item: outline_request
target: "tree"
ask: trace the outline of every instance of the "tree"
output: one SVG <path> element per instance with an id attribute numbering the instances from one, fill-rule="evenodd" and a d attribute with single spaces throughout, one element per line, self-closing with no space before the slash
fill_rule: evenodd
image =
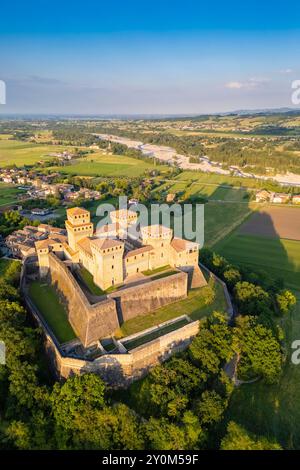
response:
<path id="1" fill-rule="evenodd" d="M 14 420 L 10 423 L 5 432 L 6 437 L 7 441 L 13 444 L 17 449 L 24 450 L 28 450 L 32 448 L 31 439 L 31 434 L 30 430 L 29 425 L 21 421 Z"/>
<path id="2" fill-rule="evenodd" d="M 74 425 L 74 420 L 78 419 L 81 414 L 86 414 L 87 411 L 92 410 L 101 410 L 105 404 L 104 398 L 105 386 L 102 380 L 97 375 L 90 373 L 84 375 L 71 377 L 62 385 L 56 383 L 53 388 L 51 399 L 54 416 L 57 423 L 59 425 L 66 429 L 71 429 Z"/>
<path id="3" fill-rule="evenodd" d="M 4 299 L 11 301 L 15 301 L 19 299 L 19 294 L 17 289 L 13 286 L 9 284 L 2 279 L 0 279 L 0 299 Z"/>
<path id="4" fill-rule="evenodd" d="M 206 379 L 206 375 L 188 361 L 184 359 L 174 357 L 167 363 L 154 368 L 146 379 L 142 384 L 138 398 L 139 409 L 143 411 L 147 416 L 151 415 L 158 416 L 169 416 L 175 418 L 179 418 L 189 403 L 189 398 L 194 392 L 200 388 Z"/>
<path id="5" fill-rule="evenodd" d="M 193 340 L 189 348 L 188 352 L 191 359 L 200 369 L 208 375 L 217 374 L 224 362 L 228 361 L 233 356 L 233 335 L 228 323 L 228 319 L 223 315 L 215 311 L 214 314 L 203 322 L 198 334 Z"/>
<path id="6" fill-rule="evenodd" d="M 245 281 L 239 282 L 235 285 L 234 292 L 235 299 L 241 314 L 254 315 L 258 315 L 263 312 L 270 309 L 270 298 L 268 293 L 261 288 L 261 287 Z"/>
<path id="7" fill-rule="evenodd" d="M 227 428 L 227 433 L 221 442 L 221 450 L 282 450 L 281 446 L 277 442 L 268 439 L 264 437 L 259 437 L 253 434 L 247 432 L 247 430 L 233 421 L 230 421 Z"/>
<path id="8" fill-rule="evenodd" d="M 277 307 L 280 313 L 284 315 L 288 314 L 292 309 L 295 305 L 297 300 L 294 294 L 290 291 L 286 289 L 284 290 L 283 290 L 275 296 Z"/>
<path id="9" fill-rule="evenodd" d="M 206 390 L 202 394 L 200 399 L 195 402 L 195 411 L 202 425 L 208 425 L 216 423 L 220 421 L 227 405 L 227 401 L 223 398 L 217 393 L 213 389 L 212 391 Z"/>
<path id="10" fill-rule="evenodd" d="M 261 324 L 257 318 L 249 317 L 245 317 L 238 320 L 237 334 L 240 342 L 240 352 L 241 356 L 238 366 L 239 375 L 247 379 L 257 376 L 261 376 L 268 383 L 276 383 L 280 376 L 282 365 L 282 357 L 280 345 L 272 330 Z"/>
<path id="11" fill-rule="evenodd" d="M 223 273 L 223 278 L 227 286 L 231 291 L 239 281 L 241 281 L 241 275 L 238 269 L 234 268 L 235 267 L 230 267 L 230 268 L 225 270 Z"/>
<path id="12" fill-rule="evenodd" d="M 150 450 L 182 450 L 186 449 L 186 442 L 184 429 L 173 423 L 171 423 L 165 418 L 158 419 L 151 417 L 148 422 L 144 424 L 144 431 L 147 441 L 146 448 Z"/>
<path id="13" fill-rule="evenodd" d="M 127 450 L 144 449 L 144 442 L 142 434 L 139 420 L 136 414 L 129 408 L 124 404 L 118 404 L 112 407 L 112 412 L 116 419 L 114 423 L 112 441 L 114 449 L 123 450 Z"/>

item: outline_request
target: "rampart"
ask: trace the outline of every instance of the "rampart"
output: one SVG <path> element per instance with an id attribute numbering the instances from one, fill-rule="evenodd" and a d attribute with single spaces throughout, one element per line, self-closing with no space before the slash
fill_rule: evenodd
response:
<path id="1" fill-rule="evenodd" d="M 122 289 L 107 296 L 116 300 L 118 309 L 122 322 L 124 322 L 139 315 L 144 315 L 168 304 L 178 301 L 187 297 L 187 291 L 188 277 L 187 273 L 179 272 L 162 278 L 154 280 L 150 282 Z"/>
<path id="2" fill-rule="evenodd" d="M 69 321 L 84 346 L 87 347 L 96 342 L 101 338 L 112 335 L 120 326 L 123 322 L 139 315 L 144 315 L 165 305 L 187 297 L 187 289 L 188 275 L 182 271 L 163 278 L 154 280 L 149 279 L 149 282 L 119 290 L 102 298 L 98 303 L 91 304 L 83 291 L 66 264 L 62 261 L 53 253 L 49 253 L 49 281 L 56 289 L 60 297 L 66 308 Z"/>
<path id="3" fill-rule="evenodd" d="M 100 338 L 112 334 L 119 326 L 115 300 L 106 298 L 95 304 L 90 304 L 82 290 L 72 274 L 69 270 L 65 263 L 52 253 L 49 253 L 49 279 L 56 289 L 62 301 L 65 305 L 69 321 L 84 346 L 86 347 L 97 341 Z"/>
<path id="4" fill-rule="evenodd" d="M 28 295 L 26 287 L 26 267 L 27 260 L 25 259 L 22 269 L 20 286 L 24 301 L 26 305 L 38 324 L 42 329 L 45 339 L 45 345 L 46 351 L 53 369 L 58 379 L 65 379 L 71 375 L 90 372 L 97 373 L 105 381 L 110 385 L 117 388 L 129 386 L 132 382 L 145 376 L 148 372 L 150 368 L 170 358 L 172 354 L 182 351 L 188 347 L 194 337 L 199 331 L 200 323 L 198 320 L 189 323 L 179 328 L 128 351 L 110 354 L 104 354 L 92 360 L 72 356 L 66 353 L 66 349 L 61 346 L 41 314 Z M 73 276 L 68 276 L 68 268 L 59 260 L 55 259 L 52 264 L 53 270 L 51 275 L 55 275 L 55 267 L 60 266 L 61 270 L 58 268 L 63 279 L 62 271 L 66 275 L 66 279 L 73 280 Z M 72 286 L 76 288 L 78 295 L 75 300 L 82 302 L 82 294 L 77 284 Z M 123 338 L 122 343 L 126 342 L 126 338 Z M 66 290 L 64 295 L 68 295 Z"/>

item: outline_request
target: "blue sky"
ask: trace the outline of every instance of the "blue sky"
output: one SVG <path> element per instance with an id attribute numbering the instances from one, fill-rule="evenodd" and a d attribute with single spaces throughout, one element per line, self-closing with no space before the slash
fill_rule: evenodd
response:
<path id="1" fill-rule="evenodd" d="M 273 2 L 213 2 L 165 0 L 140 1 L 128 0 L 109 2 L 100 0 L 70 1 L 59 2 L 55 0 L 50 2 L 42 1 L 15 1 L 1 6 L 0 47 L 0 78 L 7 84 L 7 105 L 0 105 L 0 113 L 12 113 L 143 114 L 201 113 L 260 108 L 291 107 L 291 81 L 300 78 L 300 54 L 299 2 L 289 1 L 286 5 Z"/>

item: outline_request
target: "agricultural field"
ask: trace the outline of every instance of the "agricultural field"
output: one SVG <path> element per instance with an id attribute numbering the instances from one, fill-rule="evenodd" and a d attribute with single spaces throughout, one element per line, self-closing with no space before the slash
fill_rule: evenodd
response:
<path id="1" fill-rule="evenodd" d="M 298 207 L 285 207 L 283 206 L 279 207 L 271 206 L 259 211 L 246 221 L 240 229 L 240 234 L 263 236 L 274 238 L 281 238 L 291 240 L 300 240 L 300 211 Z"/>
<path id="2" fill-rule="evenodd" d="M 53 145 L 36 144 L 28 142 L 0 139 L 0 167 L 3 167 L 13 165 L 21 166 L 34 164 L 41 160 L 49 160 L 52 158 L 47 155 L 50 153 L 56 152 L 60 152 L 68 149 L 65 147 Z"/>
<path id="3" fill-rule="evenodd" d="M 261 382 L 257 382 L 252 384 L 245 384 L 235 389 L 230 404 L 227 414 L 228 419 L 233 420 L 245 427 L 250 431 L 259 434 L 263 434 L 271 438 L 275 438 L 285 449 L 299 449 L 300 445 L 300 396 L 299 392 L 300 374 L 300 365 L 293 365 L 291 362 L 291 356 L 292 352 L 291 345 L 294 340 L 299 340 L 300 336 L 300 292 L 295 292 L 298 298 L 298 302 L 294 311 L 279 321 L 280 326 L 282 327 L 285 333 L 285 345 L 287 356 L 287 360 L 285 364 L 280 382 L 274 385 L 265 385 Z"/>
<path id="4" fill-rule="evenodd" d="M 19 193 L 20 194 L 25 192 L 23 191 L 18 189 L 17 186 L 4 183 L 0 183 L 0 206 L 10 204 L 16 202 L 17 202 Z"/>
<path id="5" fill-rule="evenodd" d="M 220 176 L 214 175 L 193 174 L 193 178 L 191 178 L 191 172 L 187 172 L 185 177 L 183 172 L 175 179 L 166 181 L 152 192 L 161 194 L 161 200 L 165 201 L 168 193 L 175 193 L 178 200 L 188 198 L 203 199 L 207 200 L 204 206 L 204 241 L 206 246 L 210 247 L 215 244 L 218 240 L 224 237 L 243 222 L 249 215 L 259 207 L 259 204 L 251 201 L 252 197 L 252 191 L 247 188 L 228 184 L 231 178 L 226 178 L 222 185 Z M 193 227 L 195 231 L 196 225 L 195 208 L 193 208 Z M 171 219 L 171 226 L 174 227 L 174 216 Z M 183 178 L 189 177 L 188 180 Z"/>
<path id="6" fill-rule="evenodd" d="M 215 185 L 220 187 L 224 186 L 226 187 L 228 186 L 234 189 L 242 189 L 240 188 L 249 189 L 259 189 L 264 187 L 267 184 L 261 180 L 259 180 L 252 178 L 244 178 L 235 176 L 215 174 L 211 173 L 202 173 L 194 171 L 184 171 L 175 178 L 179 183 L 179 181 L 210 184 Z"/>
<path id="7" fill-rule="evenodd" d="M 207 183 L 205 177 L 196 181 L 192 180 L 186 180 L 188 181 L 181 180 L 177 181 L 173 180 L 169 180 L 157 188 L 156 188 L 154 192 L 165 193 L 175 193 L 179 200 L 183 195 L 188 198 L 192 196 L 206 198 L 210 200 L 236 202 L 247 202 L 251 196 L 251 192 L 246 188 L 236 187 L 229 184 L 223 185 L 215 183 Z"/>
<path id="8" fill-rule="evenodd" d="M 296 208 L 279 208 L 271 207 L 255 213 L 244 223 L 229 235 L 221 240 L 214 246 L 214 250 L 220 253 L 233 263 L 258 268 L 264 270 L 269 275 L 274 278 L 284 278 L 287 286 L 296 289 L 300 289 L 300 239 L 298 226 L 299 224 L 300 210 Z M 293 239 L 284 238 L 288 236 Z"/>
<path id="9" fill-rule="evenodd" d="M 145 161 L 121 155 L 109 155 L 101 152 L 97 152 L 81 159 L 76 160 L 76 162 L 64 167 L 53 167 L 52 171 L 63 171 L 63 173 L 70 175 L 94 176 L 115 177 L 123 176 L 124 177 L 138 177 L 147 171 L 155 168 L 162 171 L 166 170 L 167 166 L 157 165 L 155 166 L 152 162 L 145 160 Z"/>

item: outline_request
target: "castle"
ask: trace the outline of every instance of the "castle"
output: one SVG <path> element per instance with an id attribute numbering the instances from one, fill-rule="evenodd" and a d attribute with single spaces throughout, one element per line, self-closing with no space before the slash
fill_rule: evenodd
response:
<path id="1" fill-rule="evenodd" d="M 51 236 L 46 240 L 37 241 L 35 245 L 38 259 L 40 277 L 49 279 L 56 287 L 66 305 L 70 322 L 84 346 L 88 346 L 96 342 L 99 338 L 111 335 L 124 321 L 139 315 L 143 315 L 169 303 L 179 300 L 187 296 L 188 289 L 192 287 L 201 287 L 207 283 L 198 265 L 199 244 L 179 238 L 174 238 L 172 229 L 159 225 L 151 225 L 140 228 L 140 237 L 130 237 L 130 227 L 137 225 L 137 216 L 136 212 L 125 209 L 110 212 L 111 223 L 104 226 L 95 233 L 89 211 L 76 207 L 67 210 L 66 230 L 68 235 Z M 103 293 L 103 297 L 95 299 L 77 284 L 76 275 L 80 269 L 84 269 L 92 276 L 93 282 Z M 171 275 L 159 278 L 153 274 L 164 270 Z"/>

